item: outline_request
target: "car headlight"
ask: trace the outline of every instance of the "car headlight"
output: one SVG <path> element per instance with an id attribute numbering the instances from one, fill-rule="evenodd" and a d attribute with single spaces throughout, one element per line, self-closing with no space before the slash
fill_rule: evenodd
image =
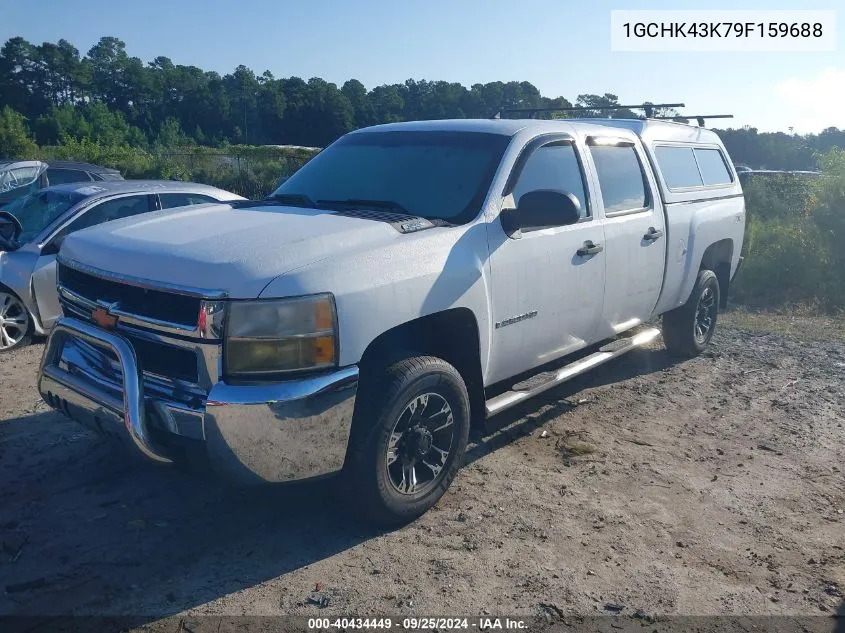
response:
<path id="1" fill-rule="evenodd" d="M 337 333 L 335 304 L 331 293 L 277 300 L 230 301 L 227 321 L 224 357 L 226 374 L 230 376 L 255 377 L 273 374 L 334 366 L 337 361 Z"/>

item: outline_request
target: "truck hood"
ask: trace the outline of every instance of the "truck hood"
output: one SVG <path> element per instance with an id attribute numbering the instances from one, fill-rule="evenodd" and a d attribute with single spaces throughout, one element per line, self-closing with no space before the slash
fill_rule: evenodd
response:
<path id="1" fill-rule="evenodd" d="M 401 234 L 388 223 L 346 216 L 326 210 L 290 207 L 274 204 L 242 206 L 227 204 L 205 204 L 155 212 L 110 222 L 76 232 L 68 236 L 61 246 L 60 257 L 110 272 L 167 284 L 174 284 L 202 289 L 226 291 L 231 298 L 255 298 L 276 277 L 308 264 L 348 251 L 371 248 L 400 238 Z"/>

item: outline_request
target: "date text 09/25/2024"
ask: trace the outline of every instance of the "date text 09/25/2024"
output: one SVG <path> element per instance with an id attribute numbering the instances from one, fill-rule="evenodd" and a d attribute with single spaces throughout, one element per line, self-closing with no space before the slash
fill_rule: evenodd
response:
<path id="1" fill-rule="evenodd" d="M 482 617 L 473 618 L 461 617 L 405 617 L 401 619 L 385 618 L 308 618 L 308 629 L 316 631 L 345 630 L 351 629 L 400 630 L 410 631 L 419 630 L 476 630 L 481 631 L 504 630 L 524 630 L 528 629 L 528 624 L 524 619 L 514 618 Z"/>

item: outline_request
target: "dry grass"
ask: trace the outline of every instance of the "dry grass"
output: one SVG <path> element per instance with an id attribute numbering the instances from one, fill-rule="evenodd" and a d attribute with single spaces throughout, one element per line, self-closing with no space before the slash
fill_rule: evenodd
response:
<path id="1" fill-rule="evenodd" d="M 720 323 L 739 330 L 755 332 L 770 332 L 805 340 L 840 341 L 845 340 L 845 314 L 833 315 L 822 315 L 806 309 L 802 309 L 771 311 L 752 311 L 742 308 L 733 308 L 720 315 Z"/>

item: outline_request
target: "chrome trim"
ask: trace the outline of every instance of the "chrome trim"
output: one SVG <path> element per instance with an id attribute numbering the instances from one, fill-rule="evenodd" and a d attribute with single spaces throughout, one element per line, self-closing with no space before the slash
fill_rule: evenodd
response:
<path id="1" fill-rule="evenodd" d="M 345 462 L 357 390 L 359 371 L 356 365 L 302 379 L 268 384 L 235 385 L 219 382 L 212 389 L 208 397 L 205 413 L 205 435 L 207 450 L 212 466 L 225 477 L 245 483 L 282 482 L 324 476 L 341 470 Z"/>
<path id="2" fill-rule="evenodd" d="M 133 347 L 125 338 L 110 333 L 73 318 L 62 318 L 55 325 L 46 344 L 40 368 L 38 385 L 39 391 L 48 403 L 52 405 L 50 401 L 51 387 L 57 391 L 75 392 L 76 396 L 69 396 L 76 405 L 88 409 L 92 413 L 105 407 L 115 413 L 121 414 L 126 431 L 140 451 L 152 460 L 167 463 L 173 461 L 152 443 L 145 414 L 142 376 Z M 68 338 L 77 338 L 97 347 L 109 350 L 117 356 L 122 370 L 122 401 L 60 367 L 59 362 L 64 345 Z"/>
<path id="3" fill-rule="evenodd" d="M 189 350 L 195 353 L 197 357 L 198 380 L 197 387 L 207 393 L 222 375 L 222 341 L 218 341 L 179 337 L 167 332 L 158 332 L 142 328 L 119 319 L 114 331 L 118 334 L 122 333 L 154 342 Z M 85 322 L 90 321 L 90 314 L 81 310 L 75 305 L 68 302 L 63 302 L 62 306 L 66 316 L 74 316 Z M 177 390 L 189 384 L 183 381 L 166 376 L 145 372 L 145 379 L 155 375 L 164 383 Z"/>
<path id="4" fill-rule="evenodd" d="M 667 206 L 689 204 L 693 204 L 703 202 L 710 202 L 744 197 L 744 193 L 737 193 L 733 194 L 730 194 L 719 196 L 696 198 L 691 200 L 674 201 L 663 203 Z"/>
<path id="5" fill-rule="evenodd" d="M 136 326 L 140 328 L 152 328 L 157 331 L 176 335 L 189 336 L 212 340 L 222 340 L 224 334 L 226 311 L 224 301 L 212 300 L 201 300 L 200 307 L 196 324 L 192 326 L 175 322 L 161 320 L 124 311 L 112 304 L 87 298 L 73 291 L 60 283 L 56 286 L 61 297 L 76 310 L 78 314 L 83 315 L 86 319 L 90 317 L 90 312 L 96 308 L 104 308 L 110 314 L 119 318 L 119 322 Z"/>
<path id="6" fill-rule="evenodd" d="M 142 372 L 131 344 L 119 331 L 109 332 L 67 315 L 58 320 L 47 342 L 38 379 L 38 389 L 47 404 L 101 434 L 116 436 L 156 461 L 171 461 L 167 451 L 170 434 L 201 440 L 214 468 L 232 481 L 244 483 L 284 482 L 328 475 L 344 468 L 355 403 L 359 370 L 354 366 L 276 383 L 229 384 L 220 380 L 221 346 L 182 340 L 181 345 L 195 349 L 202 356 L 200 386 Z M 154 410 L 160 422 L 162 447 L 151 443 L 149 431 L 156 421 L 147 415 Z M 132 334 L 172 342 L 170 337 L 132 330 Z"/>
<path id="7" fill-rule="evenodd" d="M 626 209 L 615 211 L 605 212 L 605 218 L 609 219 L 631 215 L 648 213 L 652 213 L 655 209 L 651 206 L 647 207 L 641 207 L 630 209 Z"/>
<path id="8" fill-rule="evenodd" d="M 228 292 L 221 290 L 214 290 L 166 283 L 107 271 L 63 257 L 60 253 L 57 257 L 58 263 L 87 274 L 99 277 L 106 280 L 151 290 L 174 293 L 198 298 L 217 299 L 224 299 L 228 297 Z"/>
<path id="9" fill-rule="evenodd" d="M 486 401 L 485 408 L 487 417 L 495 415 L 521 402 L 559 385 L 604 363 L 625 353 L 653 341 L 662 332 L 656 328 L 648 328 L 629 337 L 621 339 L 607 345 L 596 352 L 586 357 L 559 368 L 549 380 L 535 387 L 524 390 L 509 390 Z"/>
<path id="10" fill-rule="evenodd" d="M 204 439 L 203 426 L 203 405 L 206 394 L 194 385 L 176 384 L 143 371 L 143 387 L 145 403 L 157 413 L 166 430 L 174 434 L 200 440 Z M 99 388 L 100 392 L 112 397 L 118 404 L 122 406 L 122 380 L 121 367 L 118 361 L 104 355 L 101 349 L 75 337 L 72 342 L 66 342 L 60 361 L 60 365 L 67 366 L 69 373 Z M 97 432 L 104 432 L 97 424 L 83 418 L 79 421 Z M 119 419 L 116 426 L 122 425 Z"/>

